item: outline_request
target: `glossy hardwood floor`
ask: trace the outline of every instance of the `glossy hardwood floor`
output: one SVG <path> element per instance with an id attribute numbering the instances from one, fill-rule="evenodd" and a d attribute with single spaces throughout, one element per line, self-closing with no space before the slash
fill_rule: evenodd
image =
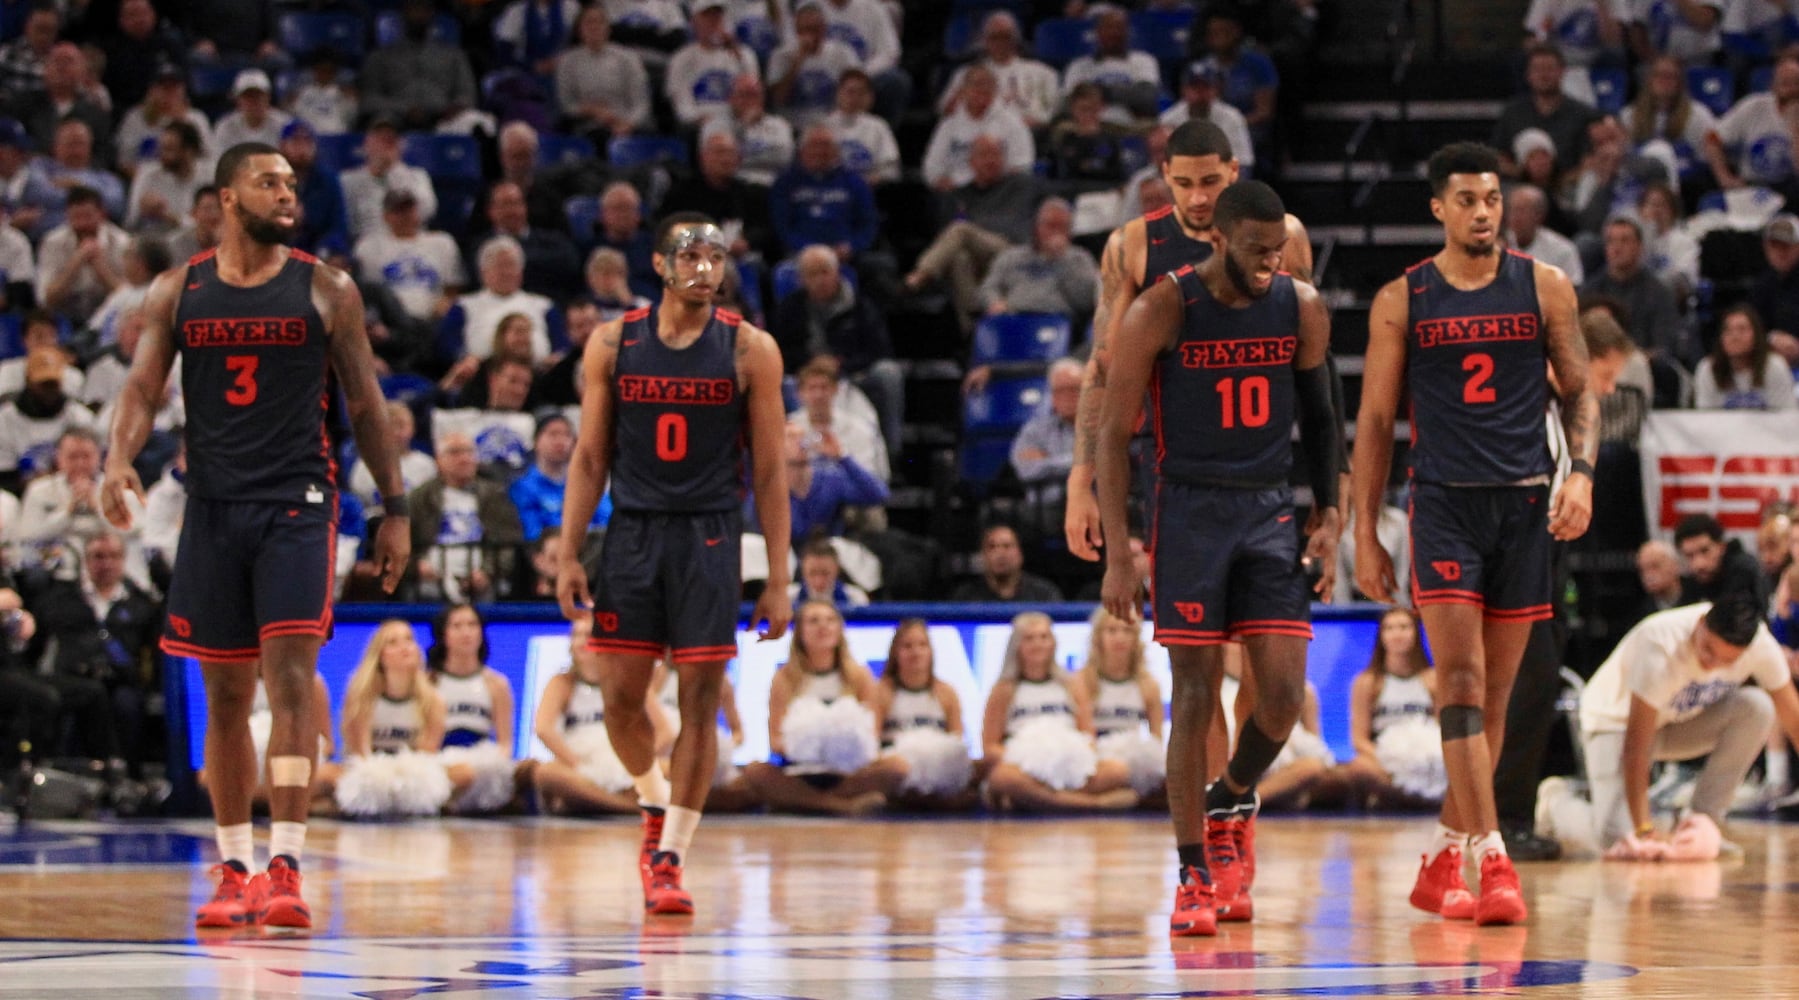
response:
<path id="1" fill-rule="evenodd" d="M 196 936 L 191 910 L 209 894 L 210 825 L 201 822 L 149 825 L 47 824 L 0 832 L 0 999 L 56 997 L 509 997 L 956 1000 L 1105 997 L 1506 995 L 1532 997 L 1799 997 L 1799 826 L 1737 822 L 1728 831 L 1747 851 L 1737 862 L 1656 866 L 1590 862 L 1522 866 L 1532 918 L 1525 928 L 1475 928 L 1412 911 L 1405 901 L 1430 824 L 1424 820 L 1263 818 L 1254 924 L 1227 925 L 1217 938 L 1170 942 L 1165 930 L 1174 872 L 1166 821 L 1149 815 L 1121 819 L 863 820 L 708 818 L 687 871 L 701 912 L 692 920 L 641 917 L 633 820 L 446 821 L 393 825 L 313 824 L 305 870 L 317 928 L 308 936 L 257 932 Z"/>

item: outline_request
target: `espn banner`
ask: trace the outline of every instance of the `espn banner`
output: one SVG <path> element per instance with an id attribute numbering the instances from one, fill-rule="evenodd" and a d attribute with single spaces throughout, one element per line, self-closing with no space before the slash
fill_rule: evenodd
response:
<path id="1" fill-rule="evenodd" d="M 1644 422 L 1639 443 L 1649 536 L 1671 541 L 1674 527 L 1684 515 L 1706 513 L 1717 517 L 1729 535 L 1738 538 L 1754 553 L 1762 507 L 1776 499 L 1799 502 L 1799 414 L 1752 411 L 1654 411 Z"/>

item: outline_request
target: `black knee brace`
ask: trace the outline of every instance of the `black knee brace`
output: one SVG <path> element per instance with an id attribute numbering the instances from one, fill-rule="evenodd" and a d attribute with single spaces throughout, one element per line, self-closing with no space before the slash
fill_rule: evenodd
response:
<path id="1" fill-rule="evenodd" d="M 1484 732 L 1484 709 L 1475 706 L 1451 705 L 1443 708 L 1439 713 L 1440 730 L 1445 741 L 1477 736 Z"/>

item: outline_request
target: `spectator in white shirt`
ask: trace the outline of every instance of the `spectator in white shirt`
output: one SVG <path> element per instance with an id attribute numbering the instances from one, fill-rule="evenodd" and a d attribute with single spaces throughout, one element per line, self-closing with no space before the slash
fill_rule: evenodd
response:
<path id="1" fill-rule="evenodd" d="M 810 450 L 825 431 L 835 434 L 845 454 L 884 482 L 890 479 L 889 455 L 880 429 L 874 421 L 847 408 L 835 405 L 840 393 L 841 367 L 833 357 L 819 357 L 809 362 L 795 375 L 800 406 L 789 415 L 789 424 L 800 429 L 806 437 L 804 444 Z"/>
<path id="2" fill-rule="evenodd" d="M 1645 225 L 1646 245 L 1645 251 L 1649 268 L 1674 290 L 1677 298 L 1683 301 L 1696 289 L 1699 278 L 1700 248 L 1697 240 L 1684 228 L 1681 212 L 1681 197 L 1667 183 L 1656 182 L 1645 185 L 1638 197 L 1637 210 Z"/>
<path id="3" fill-rule="evenodd" d="M 177 229 L 197 190 L 211 181 L 211 165 L 202 161 L 201 135 L 188 121 L 176 120 L 167 124 L 158 136 L 155 160 L 141 166 L 133 178 L 127 200 L 125 228 L 137 232 L 166 232 Z"/>
<path id="4" fill-rule="evenodd" d="M 803 129 L 823 119 L 832 111 L 840 78 L 845 71 L 859 67 L 860 59 L 846 43 L 827 37 L 827 25 L 821 0 L 803 0 L 794 14 L 794 39 L 771 54 L 768 67 L 771 107 L 796 128 Z"/>
<path id="5" fill-rule="evenodd" d="M 288 108 L 297 119 L 306 122 L 316 133 L 335 134 L 350 131 L 360 112 L 355 92 L 341 79 L 337 55 L 329 49 L 321 49 L 312 56 L 307 78 L 288 98 Z"/>
<path id="6" fill-rule="evenodd" d="M 278 146 L 282 130 L 293 118 L 290 114 L 272 106 L 272 85 L 266 72 L 260 69 L 245 69 L 237 75 L 232 88 L 232 93 L 236 109 L 219 120 L 213 132 L 214 144 L 220 153 L 243 142 L 260 142 L 272 146 Z"/>
<path id="7" fill-rule="evenodd" d="M 978 64 L 991 70 L 997 80 L 999 103 L 1015 112 L 1033 129 L 1046 127 L 1054 117 L 1062 98 L 1061 86 L 1054 69 L 1046 64 L 1020 55 L 1022 37 L 1017 18 L 1010 11 L 996 10 L 988 15 L 983 23 L 981 41 L 985 54 Z M 951 77 L 938 104 L 939 113 L 946 116 L 955 112 L 961 103 L 968 66 L 963 66 Z"/>
<path id="8" fill-rule="evenodd" d="M 1182 100 L 1170 106 L 1159 118 L 1159 124 L 1171 130 L 1191 119 L 1207 120 L 1218 126 L 1229 140 L 1241 177 L 1248 178 L 1255 164 L 1254 145 L 1247 121 L 1241 111 L 1219 98 L 1219 88 L 1223 80 L 1223 70 L 1210 57 L 1190 63 L 1183 73 Z"/>
<path id="9" fill-rule="evenodd" d="M 767 187 L 792 163 L 795 151 L 794 130 L 785 118 L 767 114 L 765 107 L 765 92 L 759 77 L 752 73 L 743 73 L 731 82 L 728 113 L 709 118 L 700 132 L 702 140 L 720 132 L 731 134 L 736 139 L 741 159 L 739 175 L 743 180 Z"/>
<path id="10" fill-rule="evenodd" d="M 1689 66 L 1707 65 L 1720 46 L 1720 25 L 1726 0 L 1628 0 L 1628 18 L 1627 35 L 1630 48 L 1639 63 L 1646 63 L 1659 54 L 1673 55 Z"/>
<path id="11" fill-rule="evenodd" d="M 116 340 L 121 317 L 128 311 L 139 309 L 147 296 L 151 282 L 156 276 L 169 268 L 173 262 L 167 247 L 158 237 L 139 236 L 131 241 L 124 254 L 121 282 L 89 318 L 88 326 L 97 346 L 109 346 Z"/>
<path id="12" fill-rule="evenodd" d="M 453 363 L 463 357 L 485 359 L 493 353 L 495 337 L 502 319 L 511 313 L 521 313 L 531 321 L 531 349 L 533 360 L 543 360 L 552 350 L 548 329 L 553 303 L 547 297 L 523 291 L 524 252 L 518 242 L 510 236 L 498 236 L 485 242 L 477 254 L 477 265 L 482 287 L 473 293 L 462 295 L 445 319 L 446 323 L 460 323 L 460 353 L 440 360 Z"/>
<path id="13" fill-rule="evenodd" d="M 1749 94 L 1739 100 L 1719 122 L 1716 131 L 1706 137 L 1705 156 L 1720 187 L 1729 190 L 1747 185 L 1774 187 L 1788 182 L 1794 175 L 1792 129 L 1787 115 L 1799 100 L 1799 55 L 1784 54 L 1775 62 L 1770 92 Z M 1728 157 L 1732 152 L 1736 155 L 1734 168 Z"/>
<path id="14" fill-rule="evenodd" d="M 81 325 L 122 280 L 123 256 L 131 237 L 107 220 L 101 197 L 95 190 L 77 186 L 69 190 L 65 222 L 44 236 L 40 249 L 38 299 L 45 306 Z"/>
<path id="15" fill-rule="evenodd" d="M 5 404 L 0 404 L 0 484 L 10 488 L 51 470 L 57 440 L 69 427 L 93 427 L 93 413 L 62 390 L 63 376 L 69 366 L 66 357 L 59 348 L 38 348 L 28 353 L 25 366 L 26 388 Z"/>
<path id="16" fill-rule="evenodd" d="M 1032 134 L 1017 114 L 999 105 L 997 81 L 992 71 L 982 66 L 970 67 L 965 78 L 960 106 L 954 114 L 940 121 L 932 135 L 923 160 L 925 181 L 938 191 L 947 191 L 971 182 L 974 175 L 969 158 L 976 138 L 986 136 L 995 140 L 1003 151 L 1007 172 L 1028 172 L 1033 168 L 1036 152 Z"/>
<path id="17" fill-rule="evenodd" d="M 437 200 L 430 176 L 423 170 L 404 163 L 400 158 L 400 135 L 396 118 L 381 116 L 371 122 L 364 136 L 364 165 L 346 172 L 340 177 L 351 238 L 357 240 L 380 227 L 383 199 L 388 189 L 403 188 L 411 190 L 418 197 L 420 218 L 431 218 L 437 210 Z"/>
<path id="18" fill-rule="evenodd" d="M 1078 84 L 1090 81 L 1100 84 L 1107 97 L 1109 117 L 1126 120 L 1153 116 L 1160 79 L 1159 65 L 1151 55 L 1129 49 L 1129 21 L 1123 9 L 1108 7 L 1094 17 L 1096 53 L 1075 58 L 1065 69 L 1061 84 L 1064 97 Z"/>
<path id="19" fill-rule="evenodd" d="M 1585 276 L 1579 253 L 1573 242 L 1545 225 L 1549 205 L 1547 197 L 1539 188 L 1529 184 L 1518 184 L 1507 191 L 1504 215 L 1509 243 L 1514 249 L 1562 269 L 1577 287 L 1584 282 Z"/>
<path id="20" fill-rule="evenodd" d="M 727 114 L 732 83 L 741 74 L 758 75 L 759 69 L 756 55 L 731 35 L 725 23 L 726 0 L 700 0 L 694 7 L 692 17 L 692 41 L 677 51 L 670 60 L 664 89 L 680 124 L 698 127 L 711 117 Z"/>
<path id="21" fill-rule="evenodd" d="M 1764 324 L 1754 307 L 1745 303 L 1728 309 L 1720 320 L 1718 337 L 1712 350 L 1693 370 L 1694 409 L 1738 409 L 1792 412 L 1799 404 L 1794 395 L 1794 376 L 1785 359 L 1772 351 Z"/>
<path id="22" fill-rule="evenodd" d="M 10 205 L 0 196 L 0 312 L 14 306 L 9 293 L 9 286 L 20 285 L 35 289 L 37 270 L 34 250 L 29 237 L 10 224 Z"/>
<path id="23" fill-rule="evenodd" d="M 180 65 L 171 62 L 158 65 L 143 102 L 127 110 L 115 133 L 116 158 L 119 168 L 129 175 L 138 168 L 142 147 L 171 122 L 183 121 L 192 125 L 200 137 L 202 156 L 211 149 L 211 124 L 204 114 L 189 103 L 186 87 L 187 73 Z"/>
<path id="24" fill-rule="evenodd" d="M 85 426 L 74 426 L 62 431 L 55 444 L 55 473 L 38 476 L 27 485 L 21 498 L 20 514 L 14 530 L 14 539 L 21 545 L 27 565 L 44 565 L 56 562 L 59 554 L 81 551 L 89 538 L 112 530 L 101 517 L 99 498 L 101 446 L 97 433 Z M 137 526 L 125 532 L 130 552 L 126 570 L 136 581 L 148 581 L 142 555 L 134 540 Z"/>
<path id="25" fill-rule="evenodd" d="M 900 37 L 888 7 L 879 0 L 826 0 L 821 6 L 828 23 L 829 36 L 846 44 L 855 52 L 874 83 L 877 112 L 892 124 L 909 103 L 912 81 L 899 65 L 901 50 Z"/>
<path id="26" fill-rule="evenodd" d="M 611 23 L 604 5 L 595 3 L 583 9 L 576 23 L 578 44 L 562 53 L 557 61 L 555 74 L 556 96 L 566 123 L 575 130 L 600 132 L 607 137 L 624 135 L 650 124 L 651 107 L 647 73 L 641 58 L 633 50 L 611 43 Z"/>
<path id="27" fill-rule="evenodd" d="M 466 282 L 459 248 L 448 234 L 423 229 L 416 195 L 406 188 L 394 188 L 384 195 L 383 228 L 363 236 L 357 243 L 354 253 L 361 280 L 386 285 L 408 314 L 418 319 L 434 321 L 443 318 Z"/>
<path id="28" fill-rule="evenodd" d="M 39 310 L 28 314 L 23 322 L 22 339 L 25 355 L 0 361 L 0 398 L 14 396 L 24 389 L 26 382 L 26 362 L 31 352 L 42 349 L 61 351 L 59 324 L 50 313 Z M 65 394 L 79 397 L 82 393 L 84 382 L 83 372 L 68 365 L 62 375 L 61 383 Z"/>
<path id="29" fill-rule="evenodd" d="M 836 110 L 823 121 L 837 136 L 842 165 L 857 172 L 870 187 L 899 180 L 900 175 L 900 153 L 892 130 L 885 120 L 868 112 L 872 106 L 873 92 L 869 75 L 858 67 L 843 72 L 837 86 Z"/>
<path id="30" fill-rule="evenodd" d="M 391 451 L 400 455 L 399 465 L 403 486 L 408 493 L 433 478 L 437 473 L 436 462 L 432 457 L 414 446 L 416 430 L 414 414 L 406 404 L 396 399 L 385 402 Z M 366 461 L 359 455 L 348 480 L 351 491 L 372 511 L 380 507 L 379 492 Z"/>

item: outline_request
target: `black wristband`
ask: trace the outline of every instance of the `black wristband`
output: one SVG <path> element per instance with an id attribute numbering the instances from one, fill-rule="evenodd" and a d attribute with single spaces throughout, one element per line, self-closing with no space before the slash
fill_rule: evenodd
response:
<path id="1" fill-rule="evenodd" d="M 392 497 L 382 497 L 382 508 L 385 517 L 409 518 L 409 509 L 408 498 L 403 492 Z"/>
<path id="2" fill-rule="evenodd" d="M 1584 474 L 1591 480 L 1594 478 L 1594 468 L 1591 462 L 1583 458 L 1577 457 L 1570 460 L 1569 475 Z"/>

